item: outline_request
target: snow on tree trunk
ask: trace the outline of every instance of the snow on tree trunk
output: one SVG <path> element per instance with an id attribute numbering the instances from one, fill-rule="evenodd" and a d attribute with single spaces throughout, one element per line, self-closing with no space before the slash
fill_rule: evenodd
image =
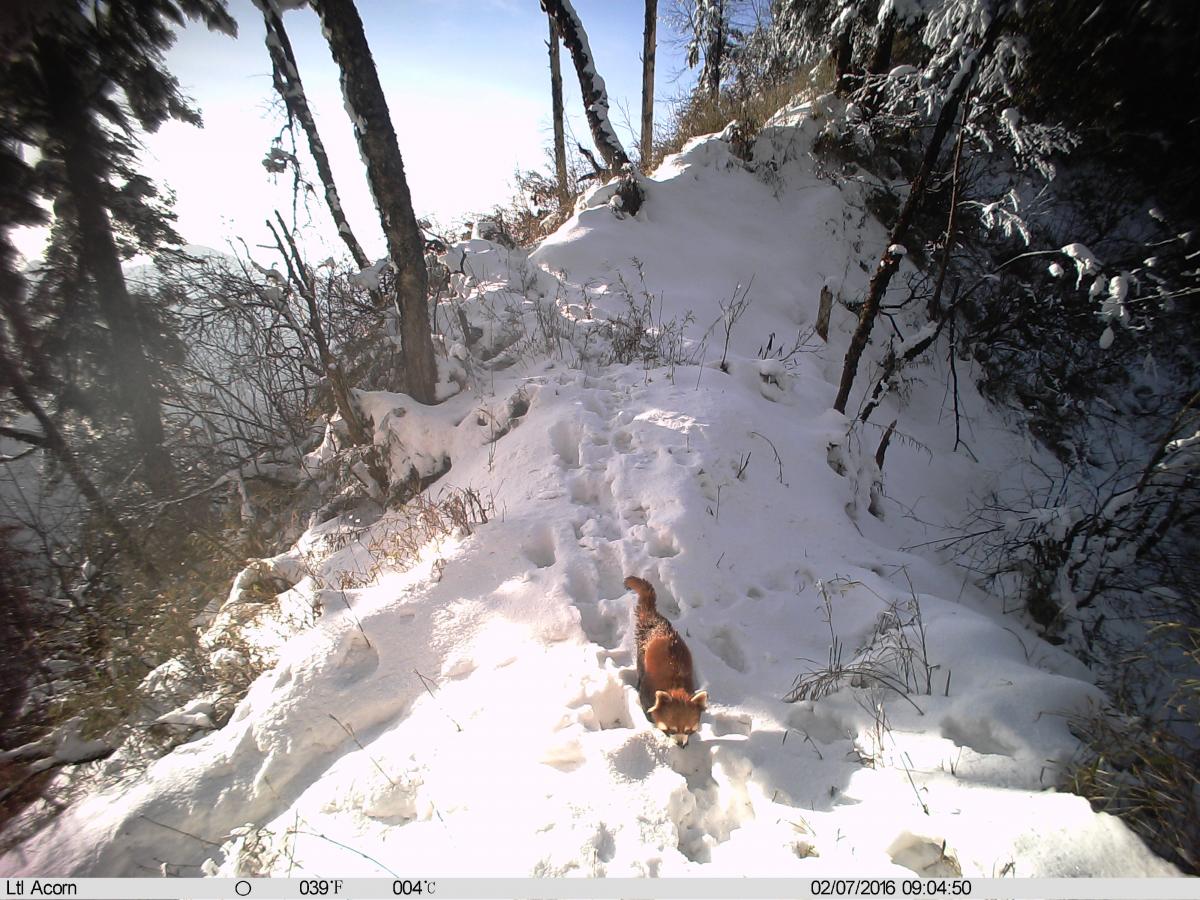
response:
<path id="1" fill-rule="evenodd" d="M 610 169 L 617 170 L 627 167 L 630 161 L 609 120 L 609 107 L 604 79 L 598 74 L 582 22 L 568 0 L 542 0 L 541 6 L 554 20 L 564 43 L 570 52 L 578 75 L 587 121 L 598 150 Z"/>
<path id="2" fill-rule="evenodd" d="M 361 248 L 345 216 L 324 145 L 309 106 L 293 52 L 277 6 L 272 0 L 262 0 L 261 7 L 266 28 L 266 44 L 272 62 L 274 83 L 277 92 L 284 102 L 290 116 L 299 122 L 306 136 L 309 148 L 324 190 L 326 202 L 340 236 L 360 270 L 368 267 L 372 262 Z"/>
<path id="3" fill-rule="evenodd" d="M 313 0 L 332 54 L 340 70 L 343 96 L 367 170 L 368 180 L 382 224 L 391 260 L 396 270 L 396 298 L 404 356 L 407 393 L 422 403 L 434 404 L 437 375 L 427 303 L 427 275 L 424 259 L 424 242 L 414 214 L 394 127 L 360 18 L 352 0 Z"/>
<path id="4" fill-rule="evenodd" d="M 563 93 L 559 50 L 560 38 L 555 20 L 548 16 L 549 28 L 549 57 L 551 77 L 552 110 L 554 145 L 554 156 L 558 191 L 560 196 L 560 203 L 565 204 L 568 198 L 568 181 L 565 145 Z"/>
<path id="5" fill-rule="evenodd" d="M 712 0 L 708 5 L 703 15 L 707 17 L 705 36 L 706 40 L 704 66 L 701 75 L 701 81 L 705 86 L 705 93 L 714 105 L 719 102 L 724 52 L 727 39 L 728 23 L 723 0 Z"/>
<path id="6" fill-rule="evenodd" d="M 653 117 L 655 74 L 657 9 L 657 0 L 646 0 L 645 7 L 642 90 L 640 153 L 641 157 L 641 166 L 644 172 L 651 156 L 653 140 Z"/>

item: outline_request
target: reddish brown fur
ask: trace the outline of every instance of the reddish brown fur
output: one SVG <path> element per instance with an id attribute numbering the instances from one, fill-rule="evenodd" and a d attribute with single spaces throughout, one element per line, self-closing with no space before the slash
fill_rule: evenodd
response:
<path id="1" fill-rule="evenodd" d="M 695 690 L 695 677 L 691 654 L 682 638 L 667 619 L 657 611 L 655 590 L 646 580 L 630 575 L 623 584 L 638 594 L 635 621 L 639 697 L 647 716 L 653 724 L 681 745 L 686 744 L 689 736 L 696 731 L 707 701 L 707 692 Z"/>

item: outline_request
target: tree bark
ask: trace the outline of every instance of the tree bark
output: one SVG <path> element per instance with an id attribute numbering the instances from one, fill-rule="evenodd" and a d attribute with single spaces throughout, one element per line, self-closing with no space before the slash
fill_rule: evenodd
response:
<path id="1" fill-rule="evenodd" d="M 151 365 L 146 356 L 135 304 L 127 289 L 119 253 L 105 205 L 105 165 L 101 156 L 104 140 L 86 105 L 86 100 L 71 63 L 53 38 L 38 41 L 37 53 L 50 107 L 46 126 L 61 155 L 68 194 L 76 216 L 76 248 L 82 268 L 90 275 L 99 308 L 109 332 L 112 374 L 120 404 L 129 418 L 142 463 L 143 481 L 158 498 L 168 495 L 174 487 L 174 468 L 165 447 L 160 391 L 152 376 Z"/>
<path id="2" fill-rule="evenodd" d="M 646 0 L 645 5 L 642 87 L 641 126 L 640 154 L 642 171 L 646 171 L 653 148 L 653 118 L 655 83 L 656 33 L 657 19 L 657 0 Z"/>
<path id="3" fill-rule="evenodd" d="M 836 36 L 833 55 L 835 70 L 835 90 L 838 95 L 844 96 L 850 90 L 852 78 L 852 61 L 853 57 L 852 24 L 848 22 Z"/>
<path id="4" fill-rule="evenodd" d="M 705 50 L 704 76 L 706 93 L 714 106 L 719 102 L 723 60 L 727 35 L 726 31 L 727 25 L 723 0 L 716 0 L 716 20 L 712 22 L 707 36 L 708 40 Z"/>
<path id="5" fill-rule="evenodd" d="M 888 239 L 888 244 L 871 279 L 845 359 L 834 407 L 839 412 L 844 413 L 860 360 L 866 346 L 884 294 L 903 256 L 902 252 L 894 252 L 892 247 L 903 246 L 909 239 L 910 227 L 924 198 L 929 180 L 937 161 L 944 140 L 982 59 L 989 55 L 998 37 L 1003 16 L 1001 12 L 994 17 L 980 46 L 966 62 L 941 110 L 916 177 Z"/>
<path id="6" fill-rule="evenodd" d="M 371 263 L 355 236 L 345 216 L 324 145 L 319 133 L 303 87 L 292 48 L 280 15 L 271 3 L 263 3 L 262 10 L 266 32 L 266 45 L 273 65 L 273 80 L 277 92 L 284 102 L 290 116 L 299 122 L 305 134 L 324 192 L 326 202 L 338 231 L 356 265 L 361 269 L 367 268 Z"/>
<path id="7" fill-rule="evenodd" d="M 399 312 L 407 391 L 413 398 L 428 405 L 436 402 L 437 369 L 433 348 L 427 302 L 427 275 L 424 260 L 424 240 L 416 221 L 393 124 L 357 9 L 352 0 L 311 0 L 320 18 L 334 59 L 340 70 L 343 96 L 354 127 L 355 136 L 366 165 L 368 180 L 381 221 L 392 263 L 396 270 L 396 305 Z"/>
<path id="8" fill-rule="evenodd" d="M 597 148 L 610 170 L 619 170 L 629 166 L 630 161 L 613 128 L 608 116 L 609 106 L 604 80 L 598 74 L 581 21 L 568 0 L 542 0 L 541 6 L 554 20 L 564 43 L 570 52 L 579 80 L 586 118 Z"/>
<path id="9" fill-rule="evenodd" d="M 891 61 L 896 29 L 897 16 L 894 7 L 885 17 L 884 21 L 879 27 L 876 44 L 867 71 L 872 74 L 883 74 L 891 69 Z"/>
<path id="10" fill-rule="evenodd" d="M 549 30 L 549 59 L 551 75 L 552 113 L 553 126 L 555 166 L 560 205 L 565 208 L 569 195 L 565 143 L 563 94 L 559 47 L 560 39 L 555 21 L 552 17 L 548 16 Z"/>

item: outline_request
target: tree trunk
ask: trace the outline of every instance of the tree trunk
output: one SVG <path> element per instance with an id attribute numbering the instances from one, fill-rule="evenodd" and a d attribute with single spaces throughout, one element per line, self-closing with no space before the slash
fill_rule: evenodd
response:
<path id="1" fill-rule="evenodd" d="M 836 35 L 833 55 L 835 70 L 835 92 L 842 97 L 850 90 L 852 79 L 853 46 L 852 39 L 852 23 L 847 22 L 842 31 Z"/>
<path id="2" fill-rule="evenodd" d="M 610 170 L 619 170 L 629 166 L 629 159 L 610 122 L 608 114 L 609 106 L 604 80 L 598 74 L 581 21 L 568 0 L 542 0 L 542 7 L 554 20 L 564 43 L 570 52 L 578 76 L 588 124 L 597 147 Z"/>
<path id="3" fill-rule="evenodd" d="M 433 348 L 427 302 L 427 275 L 424 260 L 424 242 L 415 218 L 396 135 L 364 30 L 353 0 L 312 0 L 320 19 L 334 59 L 340 69 L 343 96 L 354 127 L 355 136 L 366 165 L 368 181 L 381 219 L 391 261 L 396 270 L 396 305 L 399 312 L 407 391 L 415 399 L 428 405 L 436 402 L 437 369 Z"/>
<path id="4" fill-rule="evenodd" d="M 724 51 L 726 42 L 726 19 L 723 0 L 717 0 L 715 7 L 715 21 L 711 23 L 707 37 L 708 41 L 705 51 L 705 61 L 703 73 L 705 81 L 705 90 L 714 107 L 719 103 Z"/>
<path id="5" fill-rule="evenodd" d="M 868 69 L 870 74 L 883 74 L 890 71 L 892 54 L 896 29 L 897 16 L 894 7 L 886 16 L 878 31 L 877 40 Z"/>
<path id="6" fill-rule="evenodd" d="M 554 18 L 548 16 L 549 30 L 549 57 L 551 77 L 552 111 L 555 166 L 560 205 L 563 209 L 567 205 L 569 196 L 565 142 L 563 93 L 560 60 L 560 39 Z"/>
<path id="7" fill-rule="evenodd" d="M 167 496 L 174 487 L 174 468 L 165 447 L 160 391 L 153 378 L 150 363 L 146 356 L 134 301 L 128 291 L 121 266 L 121 260 L 105 205 L 106 187 L 104 181 L 103 138 L 86 107 L 83 92 L 69 60 L 52 38 L 38 41 L 37 51 L 50 105 L 47 128 L 62 157 L 68 196 L 76 217 L 75 244 L 81 266 L 93 283 L 97 302 L 109 334 L 110 368 L 122 410 L 129 416 L 142 465 L 144 482 L 157 497 Z"/>
<path id="8" fill-rule="evenodd" d="M 653 118 L 655 83 L 656 31 L 657 19 L 657 0 L 646 0 L 645 11 L 642 87 L 641 128 L 640 153 L 642 170 L 646 171 L 653 148 Z"/>
<path id="9" fill-rule="evenodd" d="M 356 265 L 361 269 L 367 268 L 371 263 L 355 236 L 345 216 L 324 145 L 317 129 L 314 117 L 309 106 L 289 39 L 280 16 L 272 4 L 262 4 L 262 11 L 266 28 L 266 45 L 273 65 L 273 80 L 277 92 L 284 102 L 290 116 L 299 122 L 306 136 L 309 148 L 324 190 L 326 202 L 341 238 L 347 247 Z"/>
<path id="10" fill-rule="evenodd" d="M 884 294 L 904 254 L 892 249 L 909 241 L 909 230 L 926 192 L 929 179 L 936 164 L 942 145 L 981 60 L 989 55 L 998 37 L 1003 14 L 999 12 L 990 24 L 980 47 L 964 64 L 955 81 L 953 89 L 943 105 L 916 177 L 888 239 L 888 245 L 869 284 L 867 295 L 859 314 L 857 325 L 846 354 L 834 408 L 839 412 L 844 413 L 860 359 L 867 343 Z"/>

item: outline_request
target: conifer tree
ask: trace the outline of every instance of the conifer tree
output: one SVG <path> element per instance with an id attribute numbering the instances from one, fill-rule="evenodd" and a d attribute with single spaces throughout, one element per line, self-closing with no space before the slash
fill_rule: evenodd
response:
<path id="1" fill-rule="evenodd" d="M 173 469 L 165 439 L 161 406 L 161 379 L 146 348 L 156 340 L 147 317 L 129 290 L 120 264 L 135 251 L 152 252 L 179 239 L 153 184 L 136 170 L 136 130 L 154 131 L 170 117 L 199 125 L 200 117 L 188 104 L 164 64 L 163 53 L 173 42 L 175 30 L 190 16 L 231 34 L 237 31 L 221 0 L 117 0 L 101 5 L 63 1 L 8 35 L 11 41 L 0 64 L 0 113 L 6 135 L 37 150 L 41 158 L 35 169 L 13 166 L 11 144 L 6 162 L 21 178 L 3 197 L 0 225 L 17 224 L 39 196 L 54 204 L 54 230 L 43 287 L 59 287 L 56 310 L 41 309 L 38 317 L 5 316 L 28 364 L 35 363 L 35 343 L 62 337 L 62 324 L 101 319 L 105 329 L 90 332 L 90 339 L 102 341 L 103 370 L 97 376 L 108 381 L 119 414 L 128 421 L 139 463 L 136 474 L 156 495 L 167 495 L 173 486 Z M 11 252 L 2 258 L 6 311 L 22 300 Z M 40 336 L 15 324 L 25 318 L 40 325 Z M 60 368 L 71 369 L 70 358 L 54 360 Z M 70 382 L 69 370 L 59 378 Z"/>

